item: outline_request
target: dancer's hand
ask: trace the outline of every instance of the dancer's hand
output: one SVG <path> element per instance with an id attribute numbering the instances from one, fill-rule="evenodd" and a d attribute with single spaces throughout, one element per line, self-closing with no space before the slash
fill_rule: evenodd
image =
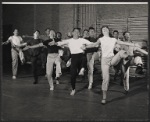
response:
<path id="1" fill-rule="evenodd" d="M 141 46 L 137 43 L 133 44 L 135 45 L 135 47 L 141 48 Z"/>
<path id="2" fill-rule="evenodd" d="M 25 51 L 27 50 L 30 49 L 30 46 L 27 46 L 21 50 Z"/>
<path id="3" fill-rule="evenodd" d="M 67 60 L 66 67 L 69 67 L 71 64 L 71 60 L 70 58 L 68 62 Z"/>
<path id="4" fill-rule="evenodd" d="M 5 45 L 7 43 L 3 42 L 2 41 L 2 45 Z"/>
<path id="5" fill-rule="evenodd" d="M 51 46 L 56 44 L 54 40 L 50 42 L 47 44 Z"/>
<path id="6" fill-rule="evenodd" d="M 86 50 L 86 45 L 82 45 L 81 49 L 84 50 Z"/>

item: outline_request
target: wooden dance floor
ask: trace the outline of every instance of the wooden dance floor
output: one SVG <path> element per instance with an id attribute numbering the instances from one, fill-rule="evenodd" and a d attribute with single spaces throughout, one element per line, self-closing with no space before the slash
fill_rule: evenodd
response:
<path id="1" fill-rule="evenodd" d="M 18 78 L 15 80 L 11 80 L 11 75 L 7 74 L 3 74 L 2 89 L 2 120 L 20 120 L 18 121 L 25 120 L 51 121 L 53 120 L 60 121 L 58 120 L 65 121 L 73 121 L 87 120 L 91 121 L 93 120 L 97 121 L 108 120 L 118 120 L 116 121 L 123 120 L 148 120 L 148 101 L 147 78 L 130 78 L 130 92 L 125 96 L 123 87 L 119 85 L 119 81 L 114 81 L 111 79 L 108 95 L 108 101 L 106 105 L 101 105 L 102 94 L 101 89 L 101 84 L 102 82 L 100 73 L 96 72 L 94 75 L 94 86 L 92 90 L 87 90 L 88 84 L 87 78 L 83 78 L 79 77 L 77 79 L 76 88 L 77 92 L 74 97 L 69 95 L 70 91 L 70 76 L 68 72 L 65 72 L 61 78 L 59 86 L 55 84 L 55 90 L 50 92 L 48 83 L 44 76 L 40 76 L 39 80 L 39 84 L 33 85 L 33 78 L 29 71 L 25 73 L 20 71 Z"/>

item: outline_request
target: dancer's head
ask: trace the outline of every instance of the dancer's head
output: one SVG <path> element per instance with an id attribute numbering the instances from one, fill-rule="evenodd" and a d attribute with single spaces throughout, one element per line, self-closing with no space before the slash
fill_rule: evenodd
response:
<path id="1" fill-rule="evenodd" d="M 103 35 L 105 36 L 109 36 L 109 27 L 107 26 L 103 26 L 101 29 Z"/>
<path id="2" fill-rule="evenodd" d="M 88 38 L 89 36 L 89 31 L 86 29 L 84 29 L 83 34 L 83 38 Z"/>
<path id="3" fill-rule="evenodd" d="M 91 37 L 95 37 L 95 28 L 93 27 L 89 27 L 89 36 Z"/>
<path id="4" fill-rule="evenodd" d="M 56 38 L 61 39 L 62 37 L 62 36 L 61 32 L 57 32 L 56 34 Z"/>
<path id="5" fill-rule="evenodd" d="M 46 28 L 45 30 L 45 34 L 48 36 L 50 33 L 50 28 Z"/>
<path id="6" fill-rule="evenodd" d="M 125 41 L 130 41 L 130 32 L 126 31 L 123 33 L 123 34 Z"/>
<path id="7" fill-rule="evenodd" d="M 117 53 L 118 52 L 121 50 L 121 46 L 118 44 L 116 44 L 114 49 Z"/>
<path id="8" fill-rule="evenodd" d="M 72 38 L 72 33 L 70 32 L 68 32 L 67 35 L 68 38 Z"/>
<path id="9" fill-rule="evenodd" d="M 34 37 L 34 39 L 38 39 L 40 35 L 40 31 L 38 30 L 36 30 L 33 35 Z"/>
<path id="10" fill-rule="evenodd" d="M 19 32 L 18 29 L 14 29 L 13 34 L 16 36 L 18 36 Z"/>
<path id="11" fill-rule="evenodd" d="M 114 30 L 113 33 L 113 37 L 117 39 L 119 38 L 119 31 L 118 30 Z"/>
<path id="12" fill-rule="evenodd" d="M 50 30 L 49 38 L 50 37 L 52 39 L 54 39 L 56 35 L 55 31 L 54 30 Z"/>
<path id="13" fill-rule="evenodd" d="M 73 38 L 78 39 L 80 36 L 80 28 L 74 28 L 72 32 Z"/>
<path id="14" fill-rule="evenodd" d="M 107 25 L 103 25 L 105 26 L 102 26 L 101 31 L 101 35 L 100 33 L 99 38 L 104 37 L 102 36 L 107 36 L 112 37 L 112 35 L 111 35 L 109 27 Z"/>

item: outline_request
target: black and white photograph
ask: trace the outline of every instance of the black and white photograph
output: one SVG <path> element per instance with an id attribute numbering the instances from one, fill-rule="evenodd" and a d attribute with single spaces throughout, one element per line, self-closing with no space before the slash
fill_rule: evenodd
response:
<path id="1" fill-rule="evenodd" d="M 140 121 L 144 122 L 149 120 L 149 64 L 149 40 L 148 25 L 149 13 L 148 2 L 2 2 L 2 33 L 1 46 L 2 50 L 1 57 L 2 65 L 1 97 L 1 121 L 75 121 L 115 121 L 119 122 L 124 121 Z"/>

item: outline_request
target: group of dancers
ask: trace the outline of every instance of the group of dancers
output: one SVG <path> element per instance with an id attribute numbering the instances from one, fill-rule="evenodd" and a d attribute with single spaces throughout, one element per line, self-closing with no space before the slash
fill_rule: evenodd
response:
<path id="1" fill-rule="evenodd" d="M 101 34 L 97 38 L 95 28 L 91 27 L 84 30 L 81 37 L 81 32 L 80 28 L 74 28 L 70 34 L 68 34 L 68 39 L 62 39 L 61 36 L 62 36 L 60 32 L 56 33 L 48 28 L 45 31 L 47 35 L 40 35 L 40 31 L 36 30 L 33 35 L 33 39 L 27 42 L 23 42 L 23 39 L 18 35 L 19 33 L 17 29 L 14 30 L 14 35 L 10 37 L 6 42 L 3 42 L 4 45 L 10 42 L 12 46 L 11 50 L 12 56 L 12 70 L 13 74 L 12 79 L 16 79 L 18 63 L 18 55 L 19 55 L 21 62 L 24 63 L 24 51 L 30 50 L 30 53 L 34 78 L 34 84 L 38 83 L 38 72 L 37 74 L 38 62 L 37 64 L 38 59 L 41 59 L 43 69 L 46 68 L 46 75 L 50 87 L 50 91 L 54 90 L 53 76 L 54 66 L 55 64 L 56 74 L 56 84 L 59 84 L 59 79 L 62 74 L 61 69 L 61 63 L 64 59 L 63 54 L 64 56 L 64 48 L 67 47 L 70 54 L 66 60 L 68 67 L 70 64 L 71 84 L 72 89 L 70 93 L 71 96 L 75 95 L 76 91 L 76 77 L 79 75 L 84 75 L 86 68 L 88 72 L 88 80 L 89 82 L 88 89 L 91 89 L 93 84 L 93 80 L 94 62 L 96 57 L 98 56 L 101 63 L 102 79 L 103 79 L 102 84 L 102 89 L 103 97 L 101 103 L 106 105 L 107 92 L 109 84 L 110 79 L 109 70 L 112 65 L 115 70 L 115 78 L 118 73 L 121 77 L 121 84 L 124 85 L 125 92 L 128 93 L 129 89 L 129 68 L 132 64 L 137 66 L 136 73 L 143 73 L 142 69 L 143 65 L 142 58 L 134 53 L 139 52 L 148 56 L 148 52 L 140 48 L 142 47 L 136 43 L 133 43 L 130 38 L 130 32 L 127 31 L 123 33 L 123 40 L 119 39 L 119 32 L 115 29 L 111 35 L 108 25 L 101 28 Z"/>

